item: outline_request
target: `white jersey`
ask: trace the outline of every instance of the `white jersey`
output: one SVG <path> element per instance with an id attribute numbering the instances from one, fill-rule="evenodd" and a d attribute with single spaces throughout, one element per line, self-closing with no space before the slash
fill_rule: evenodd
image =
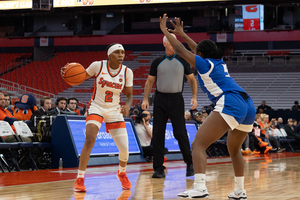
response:
<path id="1" fill-rule="evenodd" d="M 96 61 L 91 64 L 86 70 L 88 74 L 95 77 L 94 89 L 92 97 L 91 102 L 105 108 L 110 107 L 115 107 L 119 105 L 120 101 L 120 96 L 124 86 L 129 87 L 133 86 L 133 71 L 124 65 L 120 65 L 120 67 L 116 70 L 116 74 L 112 73 L 112 69 L 109 68 L 109 60 L 104 60 L 102 61 Z"/>

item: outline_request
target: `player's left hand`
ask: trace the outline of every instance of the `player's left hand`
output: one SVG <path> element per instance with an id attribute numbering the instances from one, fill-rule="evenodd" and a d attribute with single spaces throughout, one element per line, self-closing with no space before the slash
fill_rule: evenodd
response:
<path id="1" fill-rule="evenodd" d="M 191 105 L 192 105 L 191 109 L 194 110 L 192 109 L 196 109 L 197 105 L 197 99 L 196 98 L 192 98 L 191 101 Z"/>
<path id="2" fill-rule="evenodd" d="M 166 26 L 166 22 L 168 18 L 166 13 L 162 16 L 164 17 L 160 17 L 160 28 L 164 34 L 166 31 L 168 31 L 167 27 Z"/>
<path id="3" fill-rule="evenodd" d="M 124 116 L 128 116 L 129 112 L 129 108 L 125 105 L 122 105 L 121 108 L 120 113 L 124 115 Z"/>
<path id="4" fill-rule="evenodd" d="M 176 35 L 182 35 L 180 34 L 184 33 L 183 26 L 183 21 L 180 22 L 179 18 L 175 17 L 175 24 L 171 19 L 170 22 L 174 28 L 174 30 L 170 29 L 167 30 L 175 34 Z"/>

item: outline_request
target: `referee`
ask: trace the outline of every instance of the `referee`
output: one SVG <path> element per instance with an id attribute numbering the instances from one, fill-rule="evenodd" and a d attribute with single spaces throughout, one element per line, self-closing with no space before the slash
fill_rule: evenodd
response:
<path id="1" fill-rule="evenodd" d="M 154 173 L 151 178 L 164 178 L 165 176 L 163 163 L 164 163 L 165 132 L 167 120 L 170 118 L 173 128 L 173 133 L 175 138 L 178 142 L 184 161 L 187 165 L 186 176 L 194 176 L 194 171 L 192 163 L 192 157 L 189 142 L 185 125 L 184 112 L 184 100 L 182 94 L 184 82 L 184 74 L 190 82 L 192 93 L 191 105 L 194 110 L 197 105 L 197 83 L 190 67 L 189 63 L 177 54 L 165 36 L 163 39 L 163 44 L 165 48 L 165 54 L 157 58 L 152 62 L 149 75 L 144 88 L 144 97 L 142 105 L 142 110 L 147 110 L 149 106 L 148 98 L 154 82 L 156 79 L 156 88 L 154 101 L 153 120 L 153 137 L 152 141 L 153 145 L 153 163 Z M 175 38 L 177 37 L 173 34 Z"/>

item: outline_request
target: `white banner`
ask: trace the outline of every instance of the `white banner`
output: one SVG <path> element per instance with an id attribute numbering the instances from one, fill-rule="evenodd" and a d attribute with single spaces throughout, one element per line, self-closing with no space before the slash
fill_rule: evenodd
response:
<path id="1" fill-rule="evenodd" d="M 40 38 L 40 46 L 48 46 L 48 38 Z"/>
<path id="2" fill-rule="evenodd" d="M 217 43 L 220 42 L 227 42 L 227 33 L 217 33 L 216 43 L 217 41 Z"/>

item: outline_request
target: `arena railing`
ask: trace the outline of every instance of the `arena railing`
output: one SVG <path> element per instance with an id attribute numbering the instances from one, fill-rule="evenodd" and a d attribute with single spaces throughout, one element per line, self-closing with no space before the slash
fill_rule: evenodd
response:
<path id="1" fill-rule="evenodd" d="M 3 79 L 0 78 L 0 85 L 2 88 L 6 88 L 9 91 L 13 91 L 17 92 L 21 94 L 28 93 L 32 94 L 35 98 L 42 98 L 44 96 L 50 96 L 51 98 L 55 98 L 56 96 L 55 94 L 44 91 L 38 89 L 23 85 L 21 85 L 17 83 Z"/>
<path id="2" fill-rule="evenodd" d="M 272 55 L 264 56 L 259 56 L 250 55 L 246 56 L 224 56 L 223 59 L 227 64 L 229 66 L 237 66 L 235 67 L 249 66 L 293 66 L 297 65 L 298 67 L 299 63 L 300 59 L 299 60 L 299 55 L 276 55 L 270 56 Z"/>

